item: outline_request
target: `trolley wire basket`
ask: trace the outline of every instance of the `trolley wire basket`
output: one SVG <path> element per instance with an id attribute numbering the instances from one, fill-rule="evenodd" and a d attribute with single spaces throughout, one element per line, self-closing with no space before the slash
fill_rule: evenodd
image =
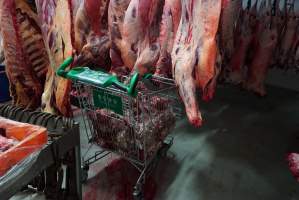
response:
<path id="1" fill-rule="evenodd" d="M 123 91 L 112 87 L 105 88 L 98 86 L 86 84 L 75 80 L 74 85 L 78 93 L 80 107 L 83 112 L 85 127 L 90 136 L 90 139 L 100 145 L 101 147 L 117 153 L 133 162 L 144 165 L 146 161 L 153 157 L 170 131 L 171 131 L 175 124 L 176 116 L 179 113 L 173 108 L 176 104 L 176 99 L 173 95 L 173 91 L 174 85 L 170 82 L 164 81 L 154 78 L 156 84 L 157 90 L 154 91 L 145 87 L 143 82 L 139 82 L 137 85 L 138 92 L 136 97 L 132 97 Z"/>
<path id="2" fill-rule="evenodd" d="M 138 74 L 134 74 L 133 77 L 120 77 L 121 81 L 115 76 L 103 72 L 93 71 L 87 68 L 77 67 L 65 73 L 66 67 L 70 65 L 73 59 L 68 59 L 58 70 L 58 75 L 71 79 L 77 94 L 78 100 L 82 113 L 84 124 L 87 134 L 89 140 L 107 151 L 116 153 L 129 161 L 141 172 L 138 182 L 144 182 L 144 175 L 148 167 L 157 156 L 157 152 L 162 148 L 166 140 L 171 141 L 167 144 L 172 144 L 172 138 L 167 136 L 175 126 L 176 118 L 181 116 L 182 110 L 175 91 L 175 85 L 173 80 L 160 77 L 148 76 L 139 82 Z M 130 82 L 126 85 L 122 82 Z"/>

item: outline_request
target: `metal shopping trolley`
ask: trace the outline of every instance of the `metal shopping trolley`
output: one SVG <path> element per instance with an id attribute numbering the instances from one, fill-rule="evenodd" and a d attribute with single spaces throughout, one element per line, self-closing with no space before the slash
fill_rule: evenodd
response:
<path id="1" fill-rule="evenodd" d="M 57 72 L 58 75 L 71 80 L 78 95 L 78 99 L 84 120 L 84 124 L 89 140 L 97 144 L 106 151 L 94 156 L 93 161 L 96 157 L 101 158 L 111 152 L 115 153 L 126 159 L 139 170 L 140 175 L 135 186 L 133 195 L 138 199 L 142 198 L 142 189 L 147 175 L 159 156 L 165 154 L 173 142 L 173 138 L 168 135 L 174 127 L 177 117 L 180 117 L 182 110 L 175 91 L 175 85 L 173 80 L 165 78 L 146 75 L 141 79 L 137 73 L 130 77 L 118 77 L 104 72 L 91 70 L 86 67 L 76 67 L 66 72 L 66 68 L 72 63 L 73 59 L 69 57 L 60 67 Z M 88 159 L 85 163 L 90 165 L 90 159 Z"/>

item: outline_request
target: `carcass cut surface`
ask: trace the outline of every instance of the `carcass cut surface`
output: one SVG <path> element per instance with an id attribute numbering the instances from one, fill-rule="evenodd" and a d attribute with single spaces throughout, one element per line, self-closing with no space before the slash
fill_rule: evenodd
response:
<path id="1" fill-rule="evenodd" d="M 139 26 L 138 27 L 140 38 L 137 45 L 138 49 L 136 62 L 134 66 L 134 71 L 138 71 L 142 75 L 147 73 L 151 73 L 155 72 L 155 66 L 158 60 L 160 51 L 160 45 L 158 39 L 159 39 L 160 25 L 162 19 L 163 9 L 165 1 L 163 0 L 139 0 L 137 15 L 138 21 Z"/>
<path id="2" fill-rule="evenodd" d="M 297 180 L 298 182 L 299 180 L 299 154 L 297 153 L 291 153 L 287 156 L 287 160 L 289 164 L 289 167 L 293 175 Z"/>
<path id="3" fill-rule="evenodd" d="M 46 52 L 38 22 L 37 15 L 25 1 L 18 0 L 1 1 L 1 34 L 3 38 L 3 44 L 5 51 L 4 51 L 6 63 L 6 69 L 10 84 L 10 90 L 13 101 L 16 105 L 28 107 L 32 108 L 36 108 L 40 106 L 41 99 L 45 78 L 49 65 L 49 60 Z"/>
<path id="4" fill-rule="evenodd" d="M 0 30 L 0 64 L 3 63 L 5 59 L 4 54 L 3 40 L 1 34 L 1 28 Z"/>
<path id="5" fill-rule="evenodd" d="M 125 15 L 123 27 L 123 33 L 120 46 L 122 56 L 122 60 L 125 66 L 126 66 L 131 70 L 138 71 L 141 75 L 146 73 L 155 71 L 155 65 L 158 60 L 160 51 L 160 46 L 158 41 L 160 29 L 160 24 L 162 19 L 164 0 L 131 0 Z"/>
<path id="6" fill-rule="evenodd" d="M 124 64 L 123 58 L 122 60 L 122 55 L 124 55 L 127 50 L 123 48 L 122 43 L 124 27 L 124 20 L 125 14 L 131 0 L 110 0 L 110 2 L 108 12 L 108 21 L 109 35 L 111 43 L 110 53 L 111 63 L 112 64 L 111 69 L 111 73 L 113 73 L 121 76 L 122 75 L 127 75 L 129 74 L 129 70 L 127 66 Z"/>
<path id="7" fill-rule="evenodd" d="M 179 0 L 165 0 L 165 3 L 163 11 L 162 19 L 160 27 L 160 34 L 159 38 L 160 48 L 160 55 L 158 61 L 156 65 L 155 75 L 160 76 L 168 77 L 172 77 L 171 73 L 172 63 L 171 57 L 171 53 L 178 28 L 180 22 L 181 12 L 181 1 Z"/>
<path id="8" fill-rule="evenodd" d="M 8 76 L 11 82 L 11 91 L 15 104 L 38 108 L 40 104 L 40 97 L 42 92 L 42 106 L 44 111 L 69 116 L 71 112 L 69 100 L 70 81 L 56 77 L 55 72 L 57 68 L 67 57 L 74 55 L 74 61 L 73 66 L 87 66 L 98 69 L 103 69 L 119 76 L 128 75 L 137 71 L 142 75 L 149 72 L 159 76 L 174 78 L 181 97 L 185 105 L 187 114 L 191 123 L 197 126 L 201 125 L 202 118 L 199 109 L 196 90 L 200 90 L 203 100 L 207 101 L 213 98 L 218 76 L 221 69 L 224 80 L 237 84 L 262 96 L 266 94 L 264 82 L 269 67 L 278 65 L 285 70 L 295 65 L 299 70 L 299 23 L 297 14 L 290 2 L 282 8 L 280 3 L 285 1 L 273 1 L 269 0 L 249 1 L 229 0 L 76 0 L 35 0 L 38 16 L 34 12 L 34 5 L 21 0 L 8 0 L 1 2 L 3 6 L 1 10 L 1 31 L 3 38 Z M 47 76 L 45 87 L 43 86 L 46 72 Z"/>
<path id="9" fill-rule="evenodd" d="M 272 18 L 271 13 L 271 4 L 264 4 L 259 11 L 261 15 L 259 25 L 259 30 L 256 35 L 257 39 L 255 46 L 255 51 L 252 58 L 251 62 L 248 67 L 247 79 L 245 83 L 245 87 L 249 90 L 251 90 L 257 93 L 261 96 L 265 96 L 266 92 L 264 87 L 264 83 L 269 66 L 270 66 L 272 57 L 273 57 L 278 38 L 278 34 L 276 25 L 271 22 Z M 272 23 L 272 26 L 269 25 Z"/>
<path id="10" fill-rule="evenodd" d="M 291 48 L 295 41 L 294 41 L 296 36 L 298 33 L 298 25 L 299 21 L 295 13 L 294 9 L 295 8 L 291 9 L 286 18 L 286 26 L 283 33 L 282 34 L 282 39 L 280 44 L 279 53 L 279 60 L 278 64 L 283 68 L 286 68 L 287 64 L 288 64 L 287 61 L 290 56 Z"/>
<path id="11" fill-rule="evenodd" d="M 233 52 L 236 45 L 235 37 L 236 35 L 236 23 L 240 16 L 242 5 L 242 1 L 238 0 L 222 0 L 222 6 L 221 19 L 219 27 L 220 37 L 220 47 L 222 52 L 224 63 L 227 64 L 227 63 L 232 57 Z"/>
<path id="12" fill-rule="evenodd" d="M 172 53 L 173 76 L 178 86 L 180 95 L 185 105 L 188 118 L 191 123 L 196 126 L 200 126 L 202 122 L 201 114 L 198 108 L 198 103 L 196 99 L 196 86 L 200 88 L 203 92 L 203 99 L 213 93 L 214 87 L 209 88 L 208 86 L 216 74 L 216 58 L 217 54 L 216 35 L 217 32 L 221 9 L 221 1 L 217 0 L 208 1 L 194 0 L 182 0 L 182 14 L 181 19 Z"/>
<path id="13" fill-rule="evenodd" d="M 42 107 L 45 112 L 55 113 L 62 114 L 65 116 L 70 116 L 71 114 L 69 96 L 71 85 L 70 81 L 56 76 L 56 71 L 59 65 L 68 57 L 72 56 L 73 52 L 72 38 L 72 14 L 71 10 L 72 6 L 72 0 L 50 0 L 46 1 L 40 0 L 36 0 L 36 4 L 42 31 L 45 44 L 50 61 L 50 66 L 48 70 L 46 82 L 42 99 Z"/>
<path id="14" fill-rule="evenodd" d="M 13 139 L 10 139 L 0 134 L 0 154 L 5 151 L 12 147 L 18 143 L 18 141 Z"/>

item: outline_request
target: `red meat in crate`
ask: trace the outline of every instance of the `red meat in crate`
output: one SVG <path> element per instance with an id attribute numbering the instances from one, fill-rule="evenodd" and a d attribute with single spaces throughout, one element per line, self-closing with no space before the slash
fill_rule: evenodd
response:
<path id="1" fill-rule="evenodd" d="M 135 101 L 132 108 L 134 113 L 133 120 L 128 117 L 127 113 L 123 116 L 117 114 L 112 111 L 105 109 L 98 109 L 87 114 L 93 126 L 96 141 L 100 146 L 108 149 L 115 150 L 127 155 L 136 156 L 136 147 L 138 145 L 139 153 L 145 151 L 146 155 L 151 156 L 160 147 L 161 143 L 171 131 L 175 124 L 175 116 L 168 105 L 172 102 L 164 97 L 153 96 L 148 99 L 138 101 L 140 102 Z M 143 157 L 138 159 L 144 159 Z"/>
<path id="2" fill-rule="evenodd" d="M 34 152 L 42 148 L 46 144 L 47 140 L 47 130 L 42 127 L 14 121 L 1 117 L 0 118 L 0 122 L 1 136 L 0 140 L 4 142 L 8 145 L 5 152 L 0 152 L 0 176 L 4 175 L 8 170 L 22 160 L 27 157 Z"/>
<path id="3" fill-rule="evenodd" d="M 289 164 L 289 167 L 293 175 L 297 180 L 298 182 L 299 180 L 299 153 L 291 153 L 287 156 L 287 160 Z"/>
<path id="4" fill-rule="evenodd" d="M 0 136 L 0 152 L 3 152 L 7 150 L 19 142 L 15 141 L 17 140 L 10 139 L 5 137 L 1 135 Z"/>

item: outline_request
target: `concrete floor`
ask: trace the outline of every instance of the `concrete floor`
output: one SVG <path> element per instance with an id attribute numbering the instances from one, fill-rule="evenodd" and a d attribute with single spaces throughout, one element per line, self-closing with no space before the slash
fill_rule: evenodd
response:
<path id="1" fill-rule="evenodd" d="M 247 92 L 240 91 L 235 88 L 220 87 L 214 100 L 209 103 L 202 103 L 201 108 L 205 121 L 204 126 L 198 130 L 190 126 L 186 119 L 179 121 L 173 134 L 175 140 L 167 158 L 163 159 L 154 173 L 157 189 L 155 199 L 162 200 L 299 200 L 299 185 L 290 174 L 285 159 L 285 153 L 295 147 L 299 147 L 299 122 L 299 93 L 272 87 L 268 89 L 268 98 L 259 98 Z M 93 165 L 89 173 L 90 179 L 83 188 L 86 193 L 93 187 L 105 194 L 105 189 L 101 188 L 106 179 L 99 175 L 103 169 L 114 157 L 110 157 Z M 87 149 L 86 139 L 82 137 L 82 155 Z M 95 199 L 115 199 L 115 197 L 99 196 Z M 101 183 L 94 187 L 95 179 L 101 179 Z M 42 199 L 38 197 L 31 197 L 27 199 Z M 89 200 L 85 194 L 85 200 Z M 20 199 L 25 200 L 24 196 Z"/>
<path id="2" fill-rule="evenodd" d="M 299 94 L 277 88 L 268 88 L 268 98 L 259 98 L 251 94 L 234 89 L 224 87 L 218 90 L 216 98 L 210 103 L 202 105 L 203 115 L 206 121 L 202 129 L 195 129 L 189 126 L 186 120 L 179 122 L 175 134 L 175 142 L 171 151 L 174 155 L 173 159 L 166 160 L 161 163 L 159 171 L 163 174 L 159 188 L 157 199 L 181 200 L 185 199 L 192 200 L 286 200 L 299 200 L 299 185 L 293 178 L 288 170 L 285 160 L 285 153 L 294 147 L 295 140 L 299 135 Z M 297 143 L 299 148 L 299 139 Z"/>

